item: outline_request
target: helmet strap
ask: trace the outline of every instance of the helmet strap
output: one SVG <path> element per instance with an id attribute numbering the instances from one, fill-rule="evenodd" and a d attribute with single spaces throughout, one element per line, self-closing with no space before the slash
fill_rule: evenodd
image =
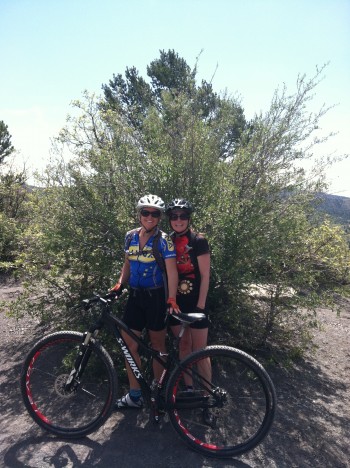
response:
<path id="1" fill-rule="evenodd" d="M 178 232 L 174 231 L 175 235 L 175 237 L 180 237 L 184 235 L 190 230 L 189 225 L 184 231 L 180 232 Z"/>

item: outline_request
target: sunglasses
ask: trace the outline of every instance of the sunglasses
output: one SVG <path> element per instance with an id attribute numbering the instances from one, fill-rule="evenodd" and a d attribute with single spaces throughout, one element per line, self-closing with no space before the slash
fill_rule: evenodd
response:
<path id="1" fill-rule="evenodd" d="M 151 216 L 151 217 L 155 218 L 159 218 L 161 215 L 160 211 L 151 211 L 153 212 L 146 210 L 142 210 L 141 213 L 142 216 L 145 217 Z"/>
<path id="2" fill-rule="evenodd" d="M 190 219 L 190 215 L 186 213 L 179 214 L 177 214 L 174 213 L 169 215 L 169 219 L 172 221 L 174 221 L 178 219 L 183 220 L 188 220 Z"/>

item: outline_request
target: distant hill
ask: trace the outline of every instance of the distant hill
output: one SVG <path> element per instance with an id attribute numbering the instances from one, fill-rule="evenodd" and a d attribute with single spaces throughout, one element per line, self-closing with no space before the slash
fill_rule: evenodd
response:
<path id="1" fill-rule="evenodd" d="M 350 198 L 346 197 L 321 193 L 319 195 L 322 201 L 318 208 L 321 211 L 329 215 L 339 223 L 347 226 L 350 222 Z"/>

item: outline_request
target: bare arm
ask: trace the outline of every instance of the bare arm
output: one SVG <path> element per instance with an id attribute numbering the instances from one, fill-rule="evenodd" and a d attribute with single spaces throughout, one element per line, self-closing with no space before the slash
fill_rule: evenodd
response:
<path id="1" fill-rule="evenodd" d="M 168 294 L 169 298 L 177 299 L 176 298 L 178 283 L 178 274 L 176 262 L 176 258 L 169 258 L 165 260 L 166 271 L 168 280 Z"/>
<path id="2" fill-rule="evenodd" d="M 168 297 L 169 311 L 172 315 L 173 312 L 177 313 L 180 312 L 179 306 L 176 303 L 176 299 L 177 287 L 179 280 L 179 276 L 177 272 L 176 258 L 167 258 L 165 261 L 165 266 L 168 279 Z"/>
<path id="3" fill-rule="evenodd" d="M 210 270 L 210 254 L 209 253 L 198 256 L 197 258 L 200 275 L 201 279 L 200 284 L 199 296 L 197 304 L 197 308 L 205 309 L 206 301 L 207 296 L 209 288 Z"/>

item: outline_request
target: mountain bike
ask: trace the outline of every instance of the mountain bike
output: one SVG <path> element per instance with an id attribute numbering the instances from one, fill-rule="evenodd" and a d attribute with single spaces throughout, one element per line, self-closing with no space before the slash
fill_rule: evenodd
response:
<path id="1" fill-rule="evenodd" d="M 181 324 L 181 332 L 167 354 L 161 353 L 151 348 L 145 338 L 136 336 L 122 320 L 113 314 L 114 293 L 103 296 L 97 295 L 82 302 L 83 309 L 97 308 L 98 316 L 84 333 L 73 331 L 61 331 L 49 334 L 38 341 L 26 357 L 21 373 L 20 387 L 25 406 L 33 420 L 42 428 L 57 436 L 70 439 L 83 437 L 95 431 L 106 422 L 114 408 L 117 397 L 117 373 L 111 357 L 101 342 L 99 334 L 103 326 L 114 335 L 119 346 L 141 387 L 146 409 L 150 410 L 151 416 L 156 423 L 166 413 L 175 431 L 190 447 L 203 455 L 220 458 L 236 456 L 254 448 L 267 434 L 273 421 L 276 407 L 276 394 L 273 383 L 263 366 L 254 358 L 243 351 L 227 346 L 209 346 L 199 351 L 194 352 L 182 360 L 178 359 L 178 344 L 185 329 L 191 322 L 204 319 L 205 315 L 201 313 L 184 314 L 180 313 L 176 315 Z M 158 382 L 153 382 L 136 364 L 122 336 L 122 330 L 134 339 L 148 362 L 157 361 L 165 368 Z M 191 380 L 193 392 L 184 391 L 185 382 Z"/>

